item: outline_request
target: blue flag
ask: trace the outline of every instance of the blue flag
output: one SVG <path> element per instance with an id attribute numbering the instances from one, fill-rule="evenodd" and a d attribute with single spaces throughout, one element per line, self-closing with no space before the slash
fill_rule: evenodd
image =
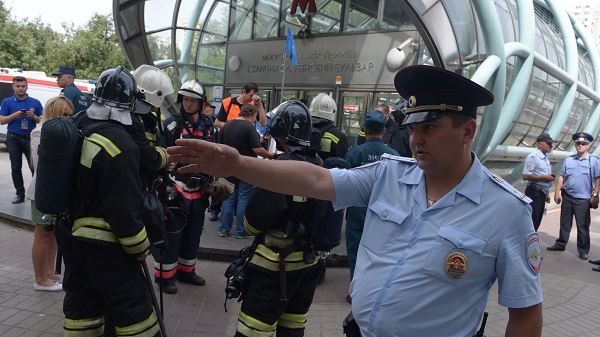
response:
<path id="1" fill-rule="evenodd" d="M 288 28 L 287 33 L 285 52 L 288 54 L 291 59 L 292 65 L 294 68 L 298 63 L 297 56 L 295 44 L 292 32 L 290 28 Z"/>

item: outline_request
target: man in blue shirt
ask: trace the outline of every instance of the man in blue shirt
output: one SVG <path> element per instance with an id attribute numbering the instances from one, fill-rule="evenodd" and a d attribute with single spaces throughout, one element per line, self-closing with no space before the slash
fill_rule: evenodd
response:
<path id="1" fill-rule="evenodd" d="M 555 178 L 551 171 L 552 168 L 548 159 L 548 153 L 551 152 L 554 141 L 548 133 L 544 133 L 537 137 L 538 149 L 528 155 L 525 160 L 522 177 L 527 183 L 525 194 L 532 200 L 531 204 L 532 210 L 532 218 L 535 230 L 537 231 L 541 223 L 542 218 L 544 214 L 545 204 L 550 202 L 549 190 Z"/>
<path id="2" fill-rule="evenodd" d="M 33 175 L 33 169 L 30 160 L 30 133 L 40 121 L 43 109 L 39 100 L 28 96 L 27 91 L 28 87 L 26 78 L 21 76 L 15 76 L 12 84 L 14 95 L 3 100 L 0 109 L 0 125 L 8 124 L 7 130 L 8 130 L 6 143 L 8 150 L 11 163 L 11 173 L 14 186 L 16 190 L 16 196 L 12 201 L 13 205 L 24 202 L 25 191 L 22 173 L 22 156 L 25 155 L 30 169 Z"/>
<path id="3" fill-rule="evenodd" d="M 385 132 L 386 119 L 383 113 L 379 110 L 374 110 L 367 113 L 363 125 L 363 129 L 366 140 L 363 144 L 351 148 L 344 158 L 353 167 L 357 167 L 375 162 L 380 160 L 382 155 L 386 153 L 398 156 L 398 152 L 383 143 L 382 137 Z M 346 246 L 351 280 L 353 277 L 359 244 L 362 234 L 366 215 L 368 209 L 365 207 L 348 207 L 346 214 Z M 351 303 L 351 298 L 349 294 L 345 299 Z"/>
<path id="4" fill-rule="evenodd" d="M 74 83 L 75 77 L 75 70 L 73 67 L 65 66 L 59 66 L 59 70 L 52 74 L 52 76 L 57 76 L 57 84 L 61 89 L 62 87 L 61 94 L 68 98 L 73 104 L 75 108 L 74 110 L 74 114 L 83 110 L 87 110 L 89 106 L 89 101 L 87 96 L 80 91 Z"/>
<path id="5" fill-rule="evenodd" d="M 430 66 L 417 65 L 400 69 L 395 78 L 395 86 L 401 96 L 409 100 L 404 122 L 411 130 L 410 144 L 415 159 L 385 155 L 378 162 L 347 170 L 334 169 L 328 170 L 300 162 L 268 162 L 240 156 L 234 149 L 222 145 L 194 140 L 179 140 L 176 146 L 168 149 L 171 161 L 188 163 L 180 172 L 200 171 L 219 176 L 235 176 L 256 185 L 280 193 L 334 201 L 335 208 L 355 206 L 368 208 L 363 234 L 360 242 L 355 273 L 351 285 L 352 311 L 363 336 L 389 336 L 468 337 L 474 335 L 486 305 L 492 285 L 498 280 L 498 302 L 509 309 L 505 336 L 540 337 L 542 329 L 542 290 L 539 272 L 541 259 L 539 234 L 533 228 L 529 199 L 482 165 L 471 150 L 476 131 L 477 107 L 492 104 L 493 96 L 486 89 L 455 73 Z"/>
<path id="6" fill-rule="evenodd" d="M 568 157 L 564 160 L 560 175 L 557 180 L 554 199 L 557 204 L 561 203 L 560 230 L 559 237 L 553 246 L 546 248 L 550 251 L 564 251 L 568 242 L 573 221 L 574 215 L 577 227 L 577 249 L 580 259 L 587 260 L 590 249 L 590 239 L 589 230 L 591 221 L 590 206 L 595 204 L 596 208 L 598 204 L 598 193 L 600 187 L 597 181 L 600 176 L 600 170 L 598 158 L 588 153 L 593 138 L 590 134 L 583 132 L 574 133 L 572 138 L 575 143 L 577 153 Z"/>

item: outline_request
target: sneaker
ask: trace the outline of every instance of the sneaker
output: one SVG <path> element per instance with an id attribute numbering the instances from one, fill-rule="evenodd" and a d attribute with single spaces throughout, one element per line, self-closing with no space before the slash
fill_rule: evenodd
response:
<path id="1" fill-rule="evenodd" d="M 209 218 L 208 217 L 209 221 L 217 221 L 218 219 L 218 214 L 216 213 L 210 213 Z"/>
<path id="2" fill-rule="evenodd" d="M 226 233 L 219 233 L 219 236 L 222 237 L 227 237 L 230 235 Z"/>
<path id="3" fill-rule="evenodd" d="M 253 238 L 255 237 L 247 234 L 242 234 L 244 235 L 238 235 L 237 234 L 236 239 L 248 239 Z"/>

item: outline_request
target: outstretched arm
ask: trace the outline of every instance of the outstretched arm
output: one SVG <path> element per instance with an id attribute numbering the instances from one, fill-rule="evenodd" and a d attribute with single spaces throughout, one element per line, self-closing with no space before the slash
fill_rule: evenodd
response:
<path id="1" fill-rule="evenodd" d="M 179 169 L 180 173 L 200 172 L 219 177 L 225 177 L 234 176 L 250 184 L 279 193 L 309 197 L 325 200 L 335 201 L 335 196 L 332 178 L 328 170 L 310 163 L 297 161 L 271 161 L 240 155 L 236 149 L 222 144 L 218 144 L 195 139 L 177 139 L 176 146 L 168 147 L 169 161 L 174 162 L 190 164 Z"/>

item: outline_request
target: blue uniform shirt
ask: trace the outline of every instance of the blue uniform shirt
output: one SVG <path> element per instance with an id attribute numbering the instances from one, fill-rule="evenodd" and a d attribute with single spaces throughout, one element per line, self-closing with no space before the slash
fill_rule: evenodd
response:
<path id="1" fill-rule="evenodd" d="M 542 291 L 539 270 L 541 260 L 539 237 L 532 225 L 530 200 L 501 179 L 488 171 L 473 154 L 474 162 L 463 180 L 451 191 L 428 209 L 426 201 L 424 172 L 411 159 L 384 155 L 379 162 L 349 170 L 330 169 L 334 185 L 336 200 L 333 207 L 369 206 L 358 254 L 356 268 L 351 286 L 352 308 L 353 314 L 365 336 L 397 336 L 464 337 L 473 335 L 483 314 L 491 286 L 498 278 L 498 301 L 500 305 L 511 308 L 529 307 L 542 302 Z"/>
<path id="2" fill-rule="evenodd" d="M 551 165 L 548 159 L 548 156 L 538 149 L 531 153 L 526 157 L 522 174 L 531 174 L 539 176 L 543 176 L 551 174 Z M 551 182 L 539 181 L 531 182 L 533 181 L 527 181 L 527 186 L 535 185 L 541 188 L 544 193 L 548 193 L 552 183 Z"/>
<path id="3" fill-rule="evenodd" d="M 568 194 L 574 198 L 587 199 L 591 198 L 592 191 L 594 184 L 593 180 L 595 177 L 600 175 L 600 166 L 598 162 L 598 158 L 587 153 L 582 160 L 575 155 L 569 156 L 564 160 L 560 175 L 564 177 L 564 189 Z"/>
<path id="4" fill-rule="evenodd" d="M 382 154 L 387 153 L 394 155 L 399 156 L 397 151 L 389 147 L 383 143 L 382 139 L 378 138 L 371 138 L 362 144 L 351 148 L 345 156 L 344 159 L 350 163 L 352 167 L 355 167 L 381 160 L 380 159 Z"/>
<path id="5" fill-rule="evenodd" d="M 68 98 L 72 102 L 74 106 L 74 110 L 73 114 L 88 109 L 89 105 L 88 97 L 79 90 L 73 83 L 61 90 L 61 94 Z"/>
<path id="6" fill-rule="evenodd" d="M 34 108 L 34 114 L 40 117 L 42 116 L 43 108 L 39 100 L 36 99 L 29 96 L 23 100 L 18 99 L 15 94 L 12 96 L 4 99 L 1 104 L 0 109 L 0 114 L 4 116 L 8 116 L 15 112 L 23 109 L 30 110 L 30 108 Z M 8 122 L 7 131 L 23 135 L 29 135 L 36 126 L 37 124 L 31 119 L 27 117 L 23 117 L 21 118 L 16 118 L 9 123 Z"/>

